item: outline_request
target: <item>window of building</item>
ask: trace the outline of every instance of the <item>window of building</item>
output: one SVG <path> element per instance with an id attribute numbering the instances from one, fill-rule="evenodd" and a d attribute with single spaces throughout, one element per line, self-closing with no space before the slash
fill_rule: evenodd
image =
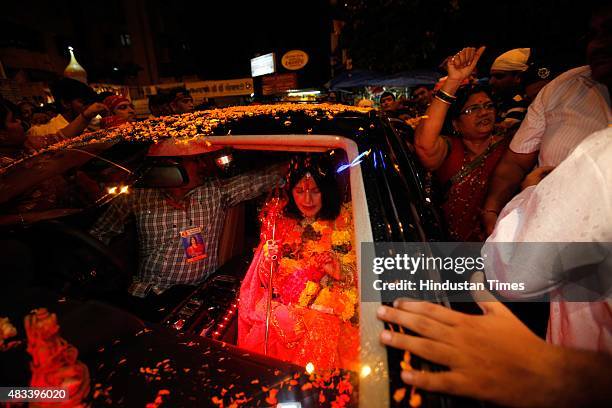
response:
<path id="1" fill-rule="evenodd" d="M 131 38 L 129 34 L 121 34 L 120 37 L 120 41 L 122 46 L 126 47 L 131 45 Z"/>

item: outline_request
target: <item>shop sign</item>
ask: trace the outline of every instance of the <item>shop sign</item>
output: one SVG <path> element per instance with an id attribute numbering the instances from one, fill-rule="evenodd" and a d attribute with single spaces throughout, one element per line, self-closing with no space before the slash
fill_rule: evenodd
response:
<path id="1" fill-rule="evenodd" d="M 266 96 L 268 95 L 272 95 L 288 91 L 289 90 L 297 88 L 297 73 L 285 73 L 283 74 L 277 74 L 266 76 L 262 78 L 262 94 Z"/>
<path id="2" fill-rule="evenodd" d="M 210 81 L 185 82 L 185 87 L 190 93 L 196 103 L 206 98 L 222 97 L 227 96 L 231 96 L 250 95 L 253 91 L 253 78 L 244 78 L 242 79 L 234 79 Z"/>
<path id="3" fill-rule="evenodd" d="M 265 75 L 273 73 L 276 71 L 275 66 L 275 53 L 270 53 L 252 59 L 250 60 L 251 64 L 251 76 L 253 77 Z"/>
<path id="4" fill-rule="evenodd" d="M 303 68 L 308 63 L 309 59 L 308 55 L 306 52 L 299 50 L 291 50 L 284 54 L 281 61 L 283 67 L 289 70 L 298 70 Z"/>

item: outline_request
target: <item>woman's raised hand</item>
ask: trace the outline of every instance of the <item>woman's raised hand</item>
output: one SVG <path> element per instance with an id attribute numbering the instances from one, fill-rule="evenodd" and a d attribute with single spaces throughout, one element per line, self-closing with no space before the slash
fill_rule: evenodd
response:
<path id="1" fill-rule="evenodd" d="M 453 80 L 462 81 L 470 76 L 486 47 L 483 46 L 477 49 L 473 47 L 466 47 L 453 56 L 447 59 L 447 63 L 448 79 Z"/>

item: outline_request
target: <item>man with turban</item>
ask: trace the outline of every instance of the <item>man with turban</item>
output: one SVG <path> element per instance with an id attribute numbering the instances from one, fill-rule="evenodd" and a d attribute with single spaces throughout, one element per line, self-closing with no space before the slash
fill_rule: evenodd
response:
<path id="1" fill-rule="evenodd" d="M 106 118 L 103 122 L 106 125 L 103 127 L 110 127 L 117 124 L 136 120 L 136 112 L 134 106 L 129 99 L 119 95 L 110 95 L 104 99 L 104 103 L 108 109 L 112 116 Z"/>
<path id="2" fill-rule="evenodd" d="M 489 83 L 491 87 L 498 104 L 498 120 L 503 127 L 509 129 L 516 129 L 524 118 L 527 111 L 528 104 L 525 100 L 523 94 L 523 76 L 529 67 L 528 63 L 531 52 L 530 48 L 518 48 L 506 52 L 497 57 L 491 66 Z"/>
<path id="3" fill-rule="evenodd" d="M 483 222 L 488 232 L 492 232 L 499 214 L 505 205 L 514 195 L 524 178 L 533 168 L 536 163 L 541 170 L 540 177 L 544 176 L 551 168 L 558 165 L 590 134 L 608 127 L 612 122 L 611 96 L 612 84 L 612 38 L 611 32 L 612 22 L 612 5 L 608 2 L 596 7 L 592 14 L 586 52 L 588 65 L 571 69 L 558 76 L 541 90 L 530 105 L 525 119 L 511 141 L 509 148 L 497 166 L 489 183 L 488 195 L 483 208 Z M 530 212 L 526 212 L 522 217 L 535 216 Z"/>

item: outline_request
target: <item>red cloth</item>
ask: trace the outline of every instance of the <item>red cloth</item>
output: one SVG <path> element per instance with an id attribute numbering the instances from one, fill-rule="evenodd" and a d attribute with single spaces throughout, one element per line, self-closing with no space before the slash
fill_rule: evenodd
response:
<path id="1" fill-rule="evenodd" d="M 480 218 L 483 203 L 487 193 L 489 180 L 496 166 L 507 148 L 509 140 L 505 140 L 495 146 L 484 161 L 459 181 L 453 184 L 447 194 L 445 201 L 441 206 L 447 225 L 450 239 L 454 241 L 477 242 L 484 241 L 486 237 Z M 465 148 L 460 137 L 450 137 L 450 150 L 441 167 L 434 172 L 441 185 L 446 187 L 450 179 L 461 170 L 463 166 L 467 164 Z"/>
<path id="2" fill-rule="evenodd" d="M 338 315 L 324 312 L 297 304 L 294 293 L 288 289 L 302 277 L 297 273 L 280 280 L 277 273 L 274 285 L 278 290 L 272 302 L 267 355 L 302 366 L 312 363 L 317 371 L 340 368 L 358 370 L 360 340 L 358 327 L 347 321 L 343 321 Z M 241 285 L 238 319 L 238 346 L 251 351 L 263 354 L 265 337 L 268 276 L 269 265 L 264 253 L 265 235 L 257 249 L 250 267 Z M 276 220 L 276 239 L 280 248 L 291 239 L 291 232 L 296 224 L 296 220 L 281 217 Z M 315 280 L 320 279 L 318 275 L 310 278 Z"/>
<path id="3" fill-rule="evenodd" d="M 111 95 L 107 97 L 106 97 L 103 102 L 111 112 L 113 111 L 116 106 L 123 102 L 130 102 L 129 99 L 119 95 Z"/>
<path id="4" fill-rule="evenodd" d="M 202 255 L 204 251 L 204 246 L 201 244 L 195 244 L 197 245 L 192 245 L 187 248 L 187 253 L 190 257 L 194 257 L 200 255 Z"/>

